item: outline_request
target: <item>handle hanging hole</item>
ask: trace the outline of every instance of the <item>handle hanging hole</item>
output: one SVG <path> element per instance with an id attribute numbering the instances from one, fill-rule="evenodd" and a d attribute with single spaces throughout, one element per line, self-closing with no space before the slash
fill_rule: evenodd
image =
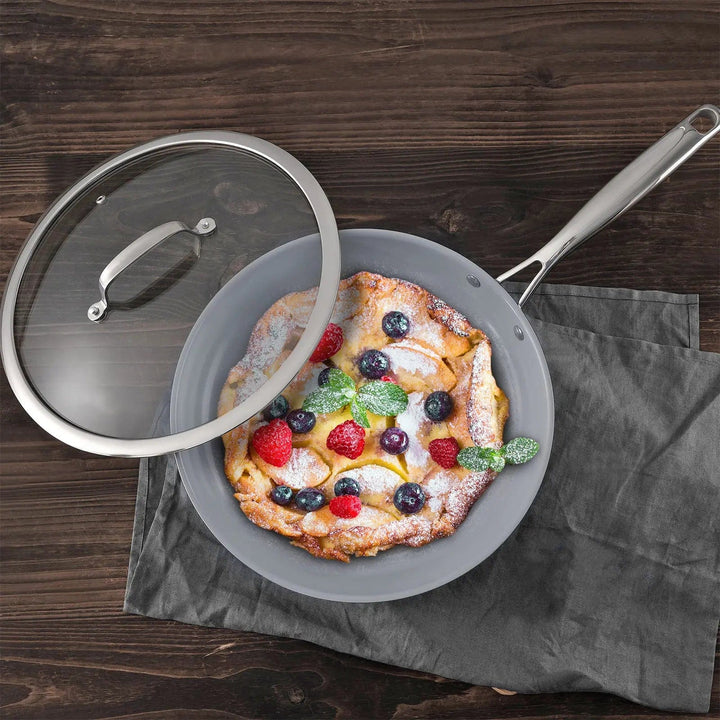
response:
<path id="1" fill-rule="evenodd" d="M 694 129 L 698 132 L 703 135 L 707 133 L 713 126 L 711 119 L 702 115 L 698 115 L 690 123 Z"/>
<path id="2" fill-rule="evenodd" d="M 696 131 L 702 135 L 705 135 L 716 127 L 720 121 L 716 112 L 714 112 L 710 107 L 702 107 L 695 112 L 691 117 L 689 123 Z"/>

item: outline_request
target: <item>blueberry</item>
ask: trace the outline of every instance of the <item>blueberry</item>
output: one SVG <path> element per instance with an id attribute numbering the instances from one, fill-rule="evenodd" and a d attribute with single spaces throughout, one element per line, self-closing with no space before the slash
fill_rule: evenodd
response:
<path id="1" fill-rule="evenodd" d="M 416 483 L 408 482 L 399 486 L 395 492 L 393 500 L 395 507 L 404 514 L 411 514 L 419 512 L 423 508 L 425 501 L 425 495 L 421 487 Z"/>
<path id="2" fill-rule="evenodd" d="M 285 396 L 279 395 L 267 406 L 263 412 L 263 418 L 269 422 L 274 419 L 283 418 L 287 415 L 289 408 L 289 404 Z"/>
<path id="3" fill-rule="evenodd" d="M 292 432 L 298 434 L 308 433 L 313 429 L 316 423 L 316 415 L 311 411 L 306 411 L 299 409 L 289 411 L 286 420 Z"/>
<path id="4" fill-rule="evenodd" d="M 326 385 L 329 381 L 330 372 L 331 368 L 327 367 L 321 371 L 318 377 L 318 386 L 322 387 L 322 386 Z"/>
<path id="5" fill-rule="evenodd" d="M 271 499 L 278 505 L 285 506 L 291 502 L 293 496 L 293 492 L 291 488 L 284 485 L 277 485 L 271 490 L 270 495 Z"/>
<path id="6" fill-rule="evenodd" d="M 360 357 L 359 363 L 359 369 L 362 375 L 370 379 L 378 379 L 385 375 L 389 368 L 389 358 L 379 350 L 372 349 L 367 351 Z"/>
<path id="7" fill-rule="evenodd" d="M 385 430 L 382 434 L 380 439 L 380 443 L 383 449 L 387 452 L 394 455 L 401 454 L 407 450 L 409 442 L 408 436 L 405 431 L 397 427 L 393 427 Z"/>
<path id="8" fill-rule="evenodd" d="M 426 398 L 424 405 L 424 409 L 427 416 L 430 420 L 437 422 L 444 420 L 449 416 L 453 409 L 454 404 L 450 395 L 444 391 L 435 391 Z"/>
<path id="9" fill-rule="evenodd" d="M 348 477 L 343 477 L 336 482 L 334 486 L 334 492 L 335 496 L 349 495 L 360 496 L 360 488 L 358 483 L 355 479 Z"/>
<path id="10" fill-rule="evenodd" d="M 399 311 L 391 311 L 384 315 L 382 322 L 382 328 L 385 334 L 390 337 L 396 339 L 402 338 L 408 333 L 410 323 L 406 315 Z"/>
<path id="11" fill-rule="evenodd" d="M 319 490 L 312 488 L 306 488 L 299 491 L 295 497 L 295 502 L 298 508 L 310 512 L 320 509 L 325 504 L 326 500 L 324 494 Z"/>

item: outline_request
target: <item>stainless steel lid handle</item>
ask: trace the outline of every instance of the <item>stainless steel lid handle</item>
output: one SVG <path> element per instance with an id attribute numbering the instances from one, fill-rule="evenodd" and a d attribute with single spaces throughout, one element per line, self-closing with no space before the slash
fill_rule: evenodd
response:
<path id="1" fill-rule="evenodd" d="M 499 276 L 497 282 L 502 282 L 534 262 L 539 262 L 541 267 L 524 292 L 518 303 L 522 307 L 546 274 L 558 261 L 625 212 L 661 182 L 720 130 L 720 109 L 709 104 L 698 108 L 643 153 L 609 182 L 579 210 L 577 214 L 543 247 L 526 260 Z M 702 117 L 711 123 L 708 130 L 701 132 L 692 125 Z"/>
<path id="2" fill-rule="evenodd" d="M 175 221 L 168 222 L 158 226 L 145 233 L 130 244 L 108 263 L 99 277 L 99 284 L 101 299 L 89 307 L 87 315 L 92 322 L 99 322 L 104 318 L 108 310 L 107 292 L 110 285 L 119 275 L 154 247 L 180 232 L 185 231 L 195 235 L 194 253 L 199 257 L 200 245 L 199 238 L 210 234 L 217 228 L 214 220 L 208 217 L 200 220 L 194 228 L 189 228 L 183 222 Z"/>

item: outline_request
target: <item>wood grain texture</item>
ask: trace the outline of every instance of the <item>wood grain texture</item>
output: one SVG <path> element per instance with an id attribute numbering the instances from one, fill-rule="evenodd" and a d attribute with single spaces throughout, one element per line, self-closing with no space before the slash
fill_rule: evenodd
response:
<path id="1" fill-rule="evenodd" d="M 343 227 L 385 227 L 423 235 L 455 248 L 497 275 L 543 244 L 595 190 L 698 104 L 718 101 L 720 19 L 716 7 L 706 2 L 527 0 L 521 2 L 416 0 L 164 1 L 61 0 L 50 2 L 4 0 L 2 7 L 3 30 L 0 276 L 3 282 L 24 238 L 51 201 L 91 167 L 132 145 L 181 130 L 222 128 L 260 135 L 293 153 L 319 178 Z M 121 613 L 136 487 L 137 461 L 94 457 L 62 445 L 36 426 L 20 407 L 1 377 L 0 589 L 2 604 L 0 701 L 6 718 L 369 718 L 657 718 L 665 715 L 606 695 L 580 694 L 501 697 L 491 690 L 362 660 L 297 641 L 126 616 Z M 720 352 L 718 142 L 711 143 L 630 212 L 553 270 L 550 281 L 700 293 L 702 349 Z M 720 716 L 720 674 L 716 666 L 711 715 Z"/>

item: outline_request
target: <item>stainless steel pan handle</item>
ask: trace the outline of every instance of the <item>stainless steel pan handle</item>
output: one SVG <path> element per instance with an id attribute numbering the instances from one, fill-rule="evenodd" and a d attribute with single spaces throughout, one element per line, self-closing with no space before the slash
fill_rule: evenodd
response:
<path id="1" fill-rule="evenodd" d="M 150 230 L 135 240 L 111 260 L 104 269 L 99 278 L 100 300 L 89 307 L 87 313 L 88 318 L 95 323 L 101 321 L 107 313 L 108 304 L 107 297 L 107 291 L 110 284 L 131 265 L 157 245 L 182 231 L 190 232 L 196 236 L 194 250 L 195 254 L 199 256 L 200 250 L 199 237 L 208 235 L 214 231 L 216 227 L 215 221 L 208 217 L 200 220 L 194 228 L 190 228 L 182 222 L 173 221 L 162 224 Z"/>
<path id="2" fill-rule="evenodd" d="M 579 210 L 577 214 L 543 247 L 526 260 L 499 276 L 497 281 L 501 283 L 534 262 L 539 262 L 541 267 L 522 295 L 518 303 L 522 307 L 546 274 L 557 262 L 625 212 L 683 163 L 696 151 L 720 130 L 720 108 L 709 104 L 698 108 L 643 153 L 609 182 Z M 700 132 L 692 124 L 699 118 L 704 118 L 713 123 L 708 131 Z"/>

